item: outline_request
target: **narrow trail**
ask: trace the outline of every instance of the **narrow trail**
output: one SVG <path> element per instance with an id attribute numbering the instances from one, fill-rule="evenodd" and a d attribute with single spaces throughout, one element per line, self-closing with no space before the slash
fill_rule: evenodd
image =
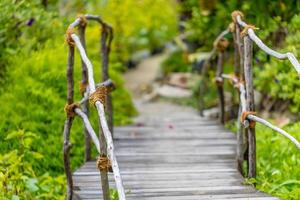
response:
<path id="1" fill-rule="evenodd" d="M 140 63 L 138 65 L 135 69 L 129 70 L 124 76 L 125 82 L 125 86 L 131 93 L 135 100 L 137 100 L 141 97 L 142 93 L 142 90 L 146 87 L 150 86 L 152 84 L 156 77 L 159 72 L 160 63 L 166 58 L 166 54 L 161 54 L 154 56 L 144 60 Z"/>
<path id="2" fill-rule="evenodd" d="M 115 148 L 126 193 L 126 198 L 134 200 L 183 200 L 216 199 L 265 200 L 278 199 L 258 191 L 254 187 L 244 184 L 244 180 L 236 168 L 236 136 L 228 130 L 224 129 L 217 121 L 202 117 L 192 108 L 159 102 L 145 102 L 138 100 L 141 95 L 138 89 L 142 84 L 150 84 L 154 80 L 158 67 L 164 56 L 159 55 L 148 59 L 143 62 L 134 70 L 125 75 L 126 84 L 133 94 L 140 114 L 135 120 L 136 124 L 115 128 Z M 101 199 L 101 186 L 100 175 L 94 162 L 87 162 L 73 174 L 75 190 L 76 195 L 81 199 Z M 113 175 L 109 174 L 110 186 L 115 187 Z"/>

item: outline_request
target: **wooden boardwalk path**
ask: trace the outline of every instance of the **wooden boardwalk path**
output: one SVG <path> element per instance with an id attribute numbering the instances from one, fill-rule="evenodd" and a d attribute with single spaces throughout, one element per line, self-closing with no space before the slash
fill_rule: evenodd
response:
<path id="1" fill-rule="evenodd" d="M 119 163 L 124 185 L 127 193 L 127 199 L 138 200 L 186 200 L 209 199 L 238 199 L 267 200 L 276 199 L 256 190 L 252 187 L 243 184 L 244 180 L 236 169 L 235 153 L 236 145 L 236 138 L 234 134 L 224 128 L 216 121 L 201 117 L 192 109 L 184 107 L 172 105 L 165 103 L 139 103 L 138 107 L 141 115 L 136 119 L 135 125 L 120 127 L 115 127 L 115 145 L 117 157 Z M 73 174 L 74 179 L 75 193 L 82 199 L 101 199 L 101 184 L 99 172 L 95 165 L 95 161 L 85 164 Z M 109 174 L 110 186 L 114 187 L 113 175 Z"/>

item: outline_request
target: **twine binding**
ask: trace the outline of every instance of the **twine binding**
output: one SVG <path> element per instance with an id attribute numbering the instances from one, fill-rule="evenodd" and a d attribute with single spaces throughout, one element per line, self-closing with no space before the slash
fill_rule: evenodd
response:
<path id="1" fill-rule="evenodd" d="M 84 94 L 84 91 L 85 93 L 87 86 L 88 88 L 88 82 L 80 81 L 79 90 L 80 88 L 80 93 L 83 94 Z"/>
<path id="2" fill-rule="evenodd" d="M 68 45 L 74 47 L 75 45 L 75 43 L 71 36 L 71 35 L 75 33 L 75 29 L 71 27 L 69 27 L 66 32 L 65 36 L 65 40 Z"/>
<path id="3" fill-rule="evenodd" d="M 70 104 L 66 104 L 64 108 L 65 113 L 66 111 L 67 117 L 73 118 L 71 117 L 75 117 L 76 114 L 75 111 L 76 108 L 80 108 L 80 105 L 77 103 L 74 103 Z"/>
<path id="4" fill-rule="evenodd" d="M 113 172 L 111 164 L 111 162 L 108 157 L 104 154 L 100 155 L 97 159 L 97 168 L 102 172 Z"/>
<path id="5" fill-rule="evenodd" d="M 249 111 L 245 111 L 241 113 L 241 121 L 242 123 L 246 120 L 248 115 L 255 115 L 256 113 L 257 112 Z M 251 120 L 249 120 L 249 126 L 250 128 L 254 128 L 256 123 L 255 121 Z"/>
<path id="6" fill-rule="evenodd" d="M 109 91 L 110 93 L 110 89 L 108 87 L 104 86 L 101 86 L 95 89 L 97 90 L 94 93 L 90 94 L 89 99 L 89 100 L 92 105 L 95 105 L 96 102 L 99 101 L 105 106 L 107 95 Z"/>
<path id="7" fill-rule="evenodd" d="M 224 38 L 221 38 L 221 39 L 217 41 L 214 45 L 217 50 L 221 52 L 224 52 L 226 50 L 230 43 L 228 40 L 229 39 Z"/>
<path id="8" fill-rule="evenodd" d="M 87 20 L 85 16 L 86 15 L 80 14 L 76 17 L 80 19 L 80 25 L 81 27 L 85 27 L 87 24 Z"/>
<path id="9" fill-rule="evenodd" d="M 248 24 L 248 25 L 244 27 L 244 28 L 241 32 L 241 37 L 243 37 L 247 35 L 248 35 L 248 30 L 250 29 L 254 30 L 258 30 L 260 28 L 258 28 L 253 25 Z"/>
<path id="10" fill-rule="evenodd" d="M 237 23 L 237 16 L 241 16 L 239 17 L 244 18 L 244 14 L 240 11 L 238 10 L 236 10 L 231 13 L 232 19 L 234 23 Z"/>

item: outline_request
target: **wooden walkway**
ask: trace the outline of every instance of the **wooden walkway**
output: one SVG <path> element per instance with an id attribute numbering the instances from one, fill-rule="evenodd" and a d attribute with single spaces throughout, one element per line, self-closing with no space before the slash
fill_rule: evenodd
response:
<path id="1" fill-rule="evenodd" d="M 256 190 L 252 187 L 243 184 L 244 180 L 235 168 L 235 157 L 236 139 L 234 134 L 224 128 L 216 121 L 205 118 L 201 118 L 195 111 L 189 108 L 162 103 L 139 103 L 140 116 L 136 120 L 135 125 L 120 127 L 115 127 L 115 145 L 117 157 L 125 188 L 127 192 L 127 199 L 138 200 L 187 200 L 210 199 L 238 199 L 267 200 L 276 199 Z M 95 161 L 85 164 L 73 174 L 74 179 L 75 193 L 82 199 L 102 199 L 101 194 L 100 176 L 96 166 Z M 114 187 L 113 175 L 109 174 L 110 186 Z"/>

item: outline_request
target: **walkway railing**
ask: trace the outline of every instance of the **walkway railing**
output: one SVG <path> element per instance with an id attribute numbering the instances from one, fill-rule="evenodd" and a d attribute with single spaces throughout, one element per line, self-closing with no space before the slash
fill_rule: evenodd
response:
<path id="1" fill-rule="evenodd" d="M 90 139 L 94 144 L 99 154 L 97 165 L 100 171 L 103 197 L 104 200 L 109 200 L 109 192 L 108 171 L 113 172 L 119 197 L 120 200 L 125 200 L 125 194 L 117 160 L 114 151 L 114 147 L 112 135 L 113 127 L 112 101 L 109 93 L 115 88 L 112 82 L 109 78 L 108 68 L 110 48 L 113 37 L 113 31 L 112 27 L 103 21 L 100 17 L 92 15 L 80 15 L 69 27 L 66 34 L 66 40 L 69 45 L 67 72 L 67 104 L 65 108 L 67 115 L 64 127 L 64 166 L 67 179 L 67 190 L 66 199 L 71 200 L 73 197 L 73 185 L 72 174 L 70 164 L 70 153 L 71 145 L 69 140 L 72 123 L 75 116 L 78 115 L 82 120 L 85 128 L 84 132 L 85 136 L 85 160 L 87 161 L 91 159 L 91 154 Z M 104 82 L 96 85 L 94 79 L 93 67 L 87 56 L 85 46 L 85 29 L 88 21 L 95 21 L 99 23 L 101 27 L 101 44 L 100 55 L 102 63 L 102 79 Z M 73 74 L 75 46 L 78 50 L 81 58 L 82 74 L 82 80 L 80 86 L 80 90 L 82 94 L 82 98 L 78 103 L 74 103 L 74 78 Z M 99 138 L 92 127 L 88 115 L 89 111 L 88 100 L 96 107 L 100 124 L 100 129 Z M 107 124 L 105 113 L 105 109 L 107 111 L 109 120 Z M 75 28 L 78 27 L 79 37 L 75 34 Z"/>
<path id="2" fill-rule="evenodd" d="M 237 166 L 239 171 L 243 174 L 242 165 L 247 157 L 248 177 L 252 178 L 256 177 L 256 141 L 255 122 L 260 123 L 270 128 L 289 139 L 300 150 L 300 143 L 290 134 L 267 121 L 257 116 L 255 112 L 253 77 L 253 59 L 253 42 L 264 52 L 279 59 L 288 59 L 299 75 L 300 75 L 300 65 L 298 61 L 292 53 L 280 53 L 266 46 L 255 33 L 256 27 L 248 24 L 243 21 L 244 16 L 242 12 L 238 11 L 234 11 L 232 14 L 232 18 L 233 22 L 229 25 L 227 29 L 218 36 L 214 43 L 214 47 L 204 65 L 202 72 L 202 77 L 206 74 L 208 69 L 210 60 L 217 54 L 217 68 L 215 80 L 217 86 L 219 99 L 219 118 L 221 123 L 225 123 L 225 103 L 223 81 L 227 78 L 239 92 L 239 102 L 238 123 L 237 140 L 238 138 L 237 151 Z M 225 37 L 228 33 L 232 33 L 234 42 L 234 74 L 223 74 L 224 58 L 224 53 L 229 45 L 229 41 Z M 199 93 L 203 94 L 203 87 Z"/>

